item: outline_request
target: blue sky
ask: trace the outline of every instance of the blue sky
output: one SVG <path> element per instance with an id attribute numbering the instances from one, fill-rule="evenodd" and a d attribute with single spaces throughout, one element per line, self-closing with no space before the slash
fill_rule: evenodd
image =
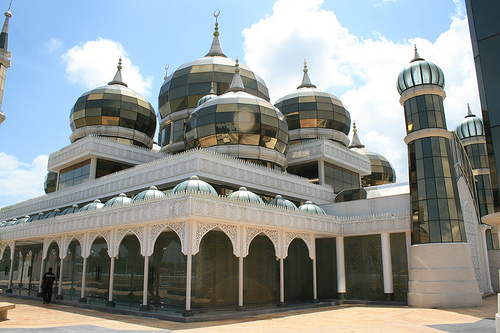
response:
<path id="1" fill-rule="evenodd" d="M 466 113 L 466 102 L 470 103 L 473 111 L 480 115 L 476 79 L 463 0 L 359 0 L 355 1 L 343 0 L 254 0 L 174 1 L 156 0 L 18 1 L 14 0 L 9 28 L 9 50 L 12 54 L 11 67 L 8 71 L 2 107 L 7 119 L 0 127 L 0 207 L 43 194 L 43 181 L 48 155 L 68 145 L 70 136 L 69 113 L 77 98 L 86 91 L 109 82 L 115 73 L 118 56 L 124 56 L 123 77 L 130 87 L 145 96 L 157 110 L 158 93 L 165 75 L 164 67 L 169 63 L 170 73 L 182 64 L 206 55 L 211 42 L 214 24 L 213 10 L 220 9 L 219 23 L 221 44 L 228 57 L 235 58 L 248 65 L 266 81 L 273 101 L 294 89 L 300 83 L 303 59 L 307 59 L 310 78 L 314 84 L 340 98 L 356 122 L 361 140 L 367 148 L 386 156 L 396 169 L 399 182 L 408 179 L 403 112 L 395 86 L 398 73 L 413 57 L 413 43 L 417 43 L 421 56 L 439 65 L 445 73 L 447 98 L 445 104 L 448 128 L 453 130 Z M 0 11 L 7 10 L 8 0 L 0 0 Z"/>

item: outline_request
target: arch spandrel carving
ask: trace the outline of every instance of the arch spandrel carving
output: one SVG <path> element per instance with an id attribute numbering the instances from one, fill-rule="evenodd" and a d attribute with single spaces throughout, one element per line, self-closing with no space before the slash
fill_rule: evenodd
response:
<path id="1" fill-rule="evenodd" d="M 285 232 L 284 234 L 283 253 L 283 259 L 287 257 L 288 255 L 288 250 L 289 246 L 293 240 L 297 238 L 301 238 L 304 241 L 308 248 L 309 252 L 309 256 L 311 259 L 315 259 L 314 239 L 314 235 L 312 234 L 303 233 L 295 232 Z"/>
<path id="2" fill-rule="evenodd" d="M 85 238 L 85 234 L 81 233 L 83 234 L 67 235 L 64 237 L 63 248 L 60 258 L 63 260 L 65 259 L 67 255 L 67 251 L 69 246 L 74 239 L 78 241 L 80 245 L 80 246 L 83 250 L 85 245 L 84 242 Z"/>
<path id="3" fill-rule="evenodd" d="M 180 222 L 168 223 L 155 224 L 151 226 L 151 230 L 149 240 L 150 248 L 148 254 L 148 256 L 152 255 L 154 250 L 154 246 L 158 237 L 159 237 L 162 232 L 169 229 L 176 233 L 180 240 L 182 252 L 187 255 L 187 243 L 186 234 L 187 236 L 186 227 L 187 225 L 185 221 Z"/>
<path id="4" fill-rule="evenodd" d="M 109 256 L 109 251 L 112 246 L 112 236 L 111 238 L 112 231 L 110 230 L 104 230 L 102 231 L 98 231 L 90 232 L 88 235 L 88 242 L 85 247 L 85 255 L 84 257 L 82 253 L 82 257 L 87 258 L 88 258 L 89 254 L 90 254 L 90 250 L 94 241 L 95 241 L 98 236 L 102 236 L 105 240 L 107 244 L 108 250 L 108 254 Z"/>
<path id="5" fill-rule="evenodd" d="M 273 244 L 275 250 L 275 254 L 279 259 L 279 231 L 275 230 L 259 228 L 245 227 L 245 240 L 244 253 L 242 253 L 243 258 L 244 257 L 248 256 L 249 252 L 249 248 L 251 243 L 254 238 L 260 234 L 263 234 L 269 238 Z"/>
<path id="6" fill-rule="evenodd" d="M 233 247 L 233 254 L 238 257 L 240 254 L 239 244 L 238 237 L 238 228 L 237 226 L 218 223 L 204 222 L 200 221 L 196 221 L 195 226 L 195 233 L 196 237 L 195 239 L 194 250 L 192 255 L 198 254 L 201 241 L 205 234 L 206 234 L 213 229 L 218 227 L 227 235 L 231 242 Z"/>
<path id="7" fill-rule="evenodd" d="M 5 251 L 8 246 L 11 252 L 11 260 L 13 255 L 14 242 L 8 242 L 6 243 L 1 245 L 0 248 L 0 260 L 2 259 Z"/>
<path id="8" fill-rule="evenodd" d="M 57 237 L 53 237 L 44 239 L 43 251 L 42 255 L 42 259 L 45 260 L 47 256 L 47 253 L 51 243 L 55 241 L 58 246 L 59 254 L 59 258 L 61 255 L 61 254 L 63 247 L 63 236 L 59 236 Z"/>

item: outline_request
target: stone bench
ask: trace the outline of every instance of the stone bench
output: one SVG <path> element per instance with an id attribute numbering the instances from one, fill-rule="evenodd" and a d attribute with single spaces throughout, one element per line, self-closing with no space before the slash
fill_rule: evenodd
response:
<path id="1" fill-rule="evenodd" d="M 16 305 L 11 303 L 5 302 L 0 302 L 0 321 L 6 320 L 7 318 L 7 316 L 8 310 L 13 309 L 17 306 Z"/>

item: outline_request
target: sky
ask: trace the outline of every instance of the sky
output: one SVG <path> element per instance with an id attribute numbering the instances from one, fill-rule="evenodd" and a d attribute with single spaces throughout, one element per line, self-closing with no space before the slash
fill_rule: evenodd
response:
<path id="1" fill-rule="evenodd" d="M 269 89 L 272 102 L 294 90 L 301 83 L 303 60 L 307 60 L 310 79 L 317 87 L 339 97 L 356 123 L 361 142 L 369 149 L 386 157 L 395 168 L 398 182 L 408 180 L 404 114 L 396 87 L 397 74 L 414 58 L 413 44 L 417 45 L 420 56 L 440 66 L 445 76 L 447 97 L 444 102 L 448 129 L 453 131 L 466 114 L 468 102 L 474 114 L 481 115 L 468 23 L 463 0 L 276 0 L 188 0 L 182 1 L 160 0 L 114 0 L 58 1 L 13 0 L 9 29 L 9 50 L 12 54 L 10 67 L 7 72 L 2 108 L 7 118 L 0 126 L 0 208 L 44 194 L 43 185 L 49 155 L 70 144 L 69 112 L 80 95 L 112 80 L 119 56 L 123 58 L 122 77 L 130 88 L 146 97 L 157 110 L 159 91 L 165 76 L 165 66 L 170 74 L 184 63 L 203 57 L 208 52 L 213 36 L 214 10 L 221 10 L 218 19 L 221 45 L 226 55 L 233 60 L 237 57 L 263 78 Z M 0 0 L 0 12 L 8 9 L 9 0 Z"/>

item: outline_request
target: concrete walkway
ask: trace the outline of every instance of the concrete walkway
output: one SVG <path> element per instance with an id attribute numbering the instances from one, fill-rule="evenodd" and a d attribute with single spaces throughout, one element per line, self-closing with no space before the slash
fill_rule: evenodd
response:
<path id="1" fill-rule="evenodd" d="M 497 298 L 493 296 L 484 298 L 484 307 L 465 309 L 425 309 L 402 307 L 346 305 L 281 313 L 274 313 L 236 319 L 210 322 L 181 323 L 150 318 L 112 314 L 86 309 L 54 304 L 45 305 L 40 301 L 11 297 L 0 294 L 0 302 L 8 302 L 16 304 L 16 308 L 9 311 L 8 320 L 0 322 L 0 332 L 70 332 L 74 333 L 87 332 L 97 333 L 106 332 L 168 332 L 168 331 L 189 333 L 194 332 L 444 332 L 495 332 L 495 323 L 494 318 L 497 311 Z"/>

